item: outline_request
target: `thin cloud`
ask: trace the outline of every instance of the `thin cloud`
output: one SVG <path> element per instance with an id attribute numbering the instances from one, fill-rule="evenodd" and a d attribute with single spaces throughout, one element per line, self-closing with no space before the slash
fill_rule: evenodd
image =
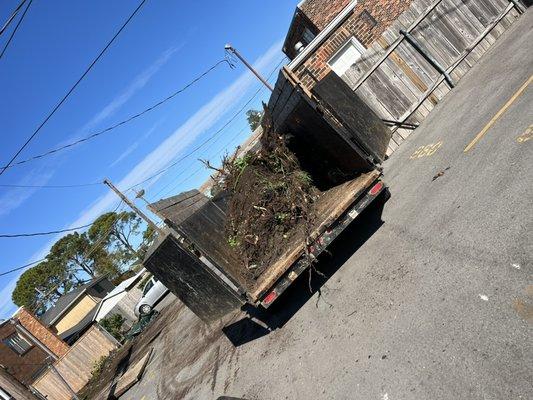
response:
<path id="1" fill-rule="evenodd" d="M 14 188 L 6 191 L 0 198 L 0 217 L 8 214 L 17 208 L 22 204 L 36 192 L 40 189 L 36 188 Z M 20 185 L 45 185 L 52 177 L 54 173 L 49 170 L 46 172 L 39 172 L 40 168 L 31 172 L 15 184 Z"/>
<path id="2" fill-rule="evenodd" d="M 111 168 L 118 164 L 128 156 L 135 150 L 137 149 L 140 144 L 141 143 L 149 137 L 157 128 L 160 124 L 162 120 L 160 120 L 153 125 L 142 137 L 131 145 L 112 162 L 109 166 L 109 168 Z"/>
<path id="3" fill-rule="evenodd" d="M 170 48 L 163 52 L 157 60 L 133 80 L 123 92 L 116 97 L 91 119 L 81 130 L 84 132 L 92 128 L 113 115 L 130 99 L 139 91 L 144 88 L 151 79 L 168 61 L 173 55 L 183 47 L 185 43 L 178 46 Z"/>
<path id="4" fill-rule="evenodd" d="M 0 297 L 1 301 L 0 306 L 0 319 L 6 319 L 10 317 L 16 311 L 18 307 L 11 302 L 11 296 L 14 289 L 19 278 L 22 273 L 20 273 L 6 284 L 0 292 Z"/>
<path id="5" fill-rule="evenodd" d="M 152 78 L 168 61 L 172 56 L 184 46 L 184 43 L 178 46 L 172 47 L 163 52 L 154 63 L 134 78 L 134 79 L 122 93 L 116 97 L 109 103 L 78 131 L 78 134 L 67 139 L 58 145 L 70 142 L 76 137 L 81 137 L 82 134 L 114 114 L 131 98 L 140 90 L 145 87 Z M 36 188 L 16 188 L 8 191 L 0 197 L 0 217 L 8 214 L 20 206 L 39 190 Z M 16 184 L 23 185 L 44 185 L 52 178 L 54 171 L 48 168 L 48 172 L 43 174 L 33 171 Z M 136 149 L 132 146 L 128 154 L 124 154 L 122 159 Z M 118 160 L 114 162 L 117 163 L 122 160 Z"/>

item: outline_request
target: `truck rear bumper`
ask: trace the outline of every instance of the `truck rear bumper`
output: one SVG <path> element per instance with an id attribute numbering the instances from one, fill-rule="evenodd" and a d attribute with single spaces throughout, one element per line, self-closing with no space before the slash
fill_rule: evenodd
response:
<path id="1" fill-rule="evenodd" d="M 320 253 L 322 253 L 332 241 L 336 238 L 356 219 L 358 215 L 386 189 L 386 186 L 379 178 L 370 188 L 367 192 L 360 196 L 346 212 L 308 247 L 309 256 L 304 255 L 298 259 L 276 283 L 267 294 L 262 297 L 259 303 L 265 309 L 271 306 L 275 301 L 310 265 L 310 260 L 316 259 Z"/>

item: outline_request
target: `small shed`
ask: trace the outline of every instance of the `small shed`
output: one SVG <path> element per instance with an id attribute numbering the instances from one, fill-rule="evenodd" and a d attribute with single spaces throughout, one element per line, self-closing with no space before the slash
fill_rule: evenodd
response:
<path id="1" fill-rule="evenodd" d="M 100 303 L 93 318 L 93 321 L 99 322 L 108 316 L 119 314 L 125 319 L 125 327 L 128 328 L 132 326 L 137 320 L 134 310 L 136 305 L 142 297 L 142 288 L 138 287 L 148 272 L 145 268 L 142 268 L 136 275 L 122 282 L 114 289 L 105 296 Z"/>

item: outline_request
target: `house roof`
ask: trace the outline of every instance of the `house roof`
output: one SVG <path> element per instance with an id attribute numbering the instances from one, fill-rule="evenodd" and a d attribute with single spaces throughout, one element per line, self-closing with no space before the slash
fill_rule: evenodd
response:
<path id="1" fill-rule="evenodd" d="M 297 5 L 307 17 L 317 27 L 319 31 L 323 30 L 335 17 L 343 9 L 349 4 L 351 0 L 306 0 Z"/>
<path id="2" fill-rule="evenodd" d="M 91 281 L 83 285 L 78 287 L 71 291 L 61 296 L 56 302 L 53 307 L 47 310 L 40 318 L 43 323 L 48 326 L 52 324 L 64 314 L 80 297 L 84 295 L 86 291 L 101 281 L 106 278 L 106 276 L 102 276 Z"/>

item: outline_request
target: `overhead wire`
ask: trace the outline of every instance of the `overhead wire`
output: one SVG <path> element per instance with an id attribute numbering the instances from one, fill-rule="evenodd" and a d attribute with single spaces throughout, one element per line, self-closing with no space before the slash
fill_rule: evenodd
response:
<path id="1" fill-rule="evenodd" d="M 28 268 L 34 265 L 44 261 L 48 258 L 45 257 L 43 258 L 29 263 L 19 267 L 13 268 L 7 271 L 2 272 L 1 271 L 0 276 L 3 276 L 20 270 Z M 88 252 L 83 255 L 87 257 L 93 253 L 94 249 L 94 244 L 89 250 Z M 120 207 L 123 203 L 121 199 L 118 204 L 113 211 L 113 212 L 117 212 Z M 106 235 L 111 231 L 112 227 L 112 225 L 107 231 L 105 235 Z"/>
<path id="2" fill-rule="evenodd" d="M 232 69 L 232 64 L 226 58 L 217 62 L 201 74 L 199 75 L 183 87 L 168 96 L 137 113 L 132 115 L 121 121 L 96 132 L 90 134 L 82 138 L 47 151 L 33 156 L 26 159 L 15 162 L 8 166 L 0 167 L 1 168 L 12 168 L 15 166 L 24 164 L 56 153 L 75 146 L 95 138 L 109 132 L 130 122 L 152 111 L 169 101 L 195 84 L 223 63 L 227 63 Z"/>
<path id="3" fill-rule="evenodd" d="M 23 144 L 16 152 L 5 166 L 0 167 L 0 175 L 2 175 L 6 170 L 16 159 L 19 155 L 29 144 L 41 130 L 44 126 L 64 103 L 82 81 L 88 74 L 121 33 L 145 3 L 148 0 L 141 0 L 137 7 L 130 15 L 106 45 L 93 60 L 74 84 L 56 105 Z"/>
<path id="4" fill-rule="evenodd" d="M 1 276 L 7 275 L 20 270 L 28 268 L 31 266 L 32 266 L 46 260 L 46 258 L 42 258 L 42 259 L 35 261 L 32 262 L 19 267 L 14 268 L 7 271 L 1 272 L 0 275 Z"/>
<path id="5" fill-rule="evenodd" d="M 59 185 L 28 185 L 6 184 L 0 184 L 0 187 L 13 188 L 75 188 L 93 186 L 99 185 L 103 184 L 103 180 L 102 182 L 98 182 L 81 184 Z"/>
<path id="6" fill-rule="evenodd" d="M 54 234 L 70 232 L 86 228 L 91 226 L 94 223 L 92 223 L 80 226 L 66 229 L 57 230 L 41 232 L 26 233 L 14 234 L 0 234 L 0 238 L 13 238 L 26 237 L 45 236 Z"/>
<path id="7" fill-rule="evenodd" d="M 167 195 L 173 191 L 180 185 L 188 181 L 192 177 L 205 168 L 202 164 L 198 169 L 194 170 L 188 177 L 176 183 L 176 182 L 171 181 L 170 184 L 165 185 L 162 189 L 152 196 L 153 201 L 160 193 L 166 189 L 171 185 L 174 185 L 170 189 L 164 192 L 163 196 Z M 218 151 L 211 157 L 211 162 L 215 158 L 219 156 L 224 150 L 227 150 L 227 147 L 238 137 L 243 133 L 243 129 L 235 135 Z M 176 178 L 184 173 L 187 170 L 184 170 L 177 175 Z"/>
<path id="8" fill-rule="evenodd" d="M 0 36 L 1 36 L 13 20 L 16 16 L 27 0 L 22 0 L 11 14 L 0 30 Z"/>
<path id="9" fill-rule="evenodd" d="M 5 45 L 0 53 L 0 58 L 1 60 L 4 55 L 4 54 L 9 46 L 15 35 L 18 29 L 25 17 L 27 12 L 31 5 L 33 0 L 29 0 L 27 5 L 24 11 L 12 32 Z M 0 35 L 3 33 L 4 29 L 3 27 Z M 17 12 L 18 13 L 19 8 L 17 7 L 16 13 Z M 24 2 L 24 1 L 20 4 L 21 7 Z M 11 22 L 10 20 L 7 22 Z"/>
<path id="10" fill-rule="evenodd" d="M 195 148 L 189 153 L 183 156 L 164 169 L 157 172 L 151 176 L 129 187 L 127 191 L 146 182 L 165 172 L 182 161 L 188 158 L 202 148 L 213 139 L 235 120 L 238 116 L 255 98 L 264 87 L 260 87 L 254 94 L 251 99 L 242 106 L 232 118 L 210 137 Z M 55 189 L 60 188 L 71 188 L 88 187 L 103 184 L 103 180 L 96 182 L 76 184 L 52 185 L 26 185 L 4 184 L 0 184 L 0 187 L 13 188 L 51 188 Z M 11 165 L 6 165 L 0 168 L 4 170 L 18 164 L 22 164 L 37 158 L 40 158 L 74 145 L 91 138 L 87 137 L 61 147 L 33 157 L 29 159 L 20 161 Z M 180 90 L 183 91 L 186 87 L 190 87 L 195 82 L 202 78 L 200 76 L 204 76 L 211 70 L 222 63 L 227 61 L 226 60 L 220 60 L 220 61 L 190 83 Z M 269 79 L 283 62 L 286 57 L 283 57 L 276 67 L 269 76 Z M 177 95 L 179 91 L 178 91 L 167 97 L 168 98 Z M 230 66 L 234 65 L 229 60 L 228 62 Z M 157 107 L 160 102 L 159 102 L 151 108 Z M 127 120 L 118 123 L 126 123 Z M 102 130 L 100 133 L 104 133 Z"/>

